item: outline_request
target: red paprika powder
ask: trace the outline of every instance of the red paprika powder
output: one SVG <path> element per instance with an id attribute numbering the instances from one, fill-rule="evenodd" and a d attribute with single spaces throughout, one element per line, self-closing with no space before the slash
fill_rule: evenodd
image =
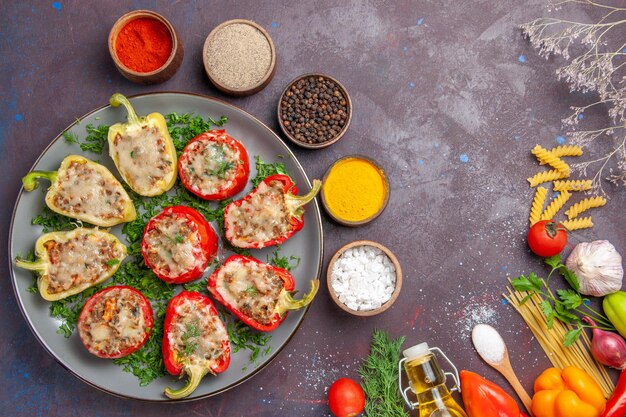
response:
<path id="1" fill-rule="evenodd" d="M 172 38 L 168 29 L 165 24 L 158 20 L 150 18 L 138 18 L 129 22 L 121 29 L 116 38 L 115 45 L 115 51 L 118 58 L 124 66 L 131 70 L 138 72 L 151 72 L 163 66 L 171 54 L 172 50 Z"/>

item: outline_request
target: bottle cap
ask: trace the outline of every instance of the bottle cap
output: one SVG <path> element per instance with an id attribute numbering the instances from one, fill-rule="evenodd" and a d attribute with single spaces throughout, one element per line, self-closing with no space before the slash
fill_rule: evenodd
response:
<path id="1" fill-rule="evenodd" d="M 413 346 L 403 351 L 403 355 L 407 360 L 411 360 L 431 353 L 428 344 L 424 342 Z"/>

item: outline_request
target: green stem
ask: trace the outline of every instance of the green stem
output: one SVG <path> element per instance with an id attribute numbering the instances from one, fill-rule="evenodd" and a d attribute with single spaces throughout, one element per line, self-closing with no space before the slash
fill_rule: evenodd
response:
<path id="1" fill-rule="evenodd" d="M 312 189 L 306 194 L 302 196 L 299 196 L 288 193 L 285 196 L 285 202 L 289 211 L 292 215 L 296 215 L 299 208 L 305 205 L 309 202 L 314 199 L 314 198 L 320 190 L 322 186 L 322 182 L 316 178 L 313 182 Z"/>
<path id="2" fill-rule="evenodd" d="M 188 396 L 193 393 L 198 386 L 202 379 L 208 372 L 208 368 L 198 365 L 185 365 L 181 373 L 186 374 L 190 377 L 189 378 L 185 386 L 177 390 L 173 390 L 168 387 L 165 388 L 164 393 L 168 398 L 175 399 L 180 399 Z"/>
<path id="3" fill-rule="evenodd" d="M 29 192 L 37 188 L 38 184 L 38 179 L 42 179 L 41 178 L 49 180 L 52 184 L 57 181 L 58 175 L 57 171 L 33 171 L 28 174 L 22 178 L 22 182 L 25 190 Z"/>
<path id="4" fill-rule="evenodd" d="M 320 284 L 318 279 L 311 280 L 311 287 L 310 291 L 306 294 L 299 300 L 293 299 L 293 292 L 283 291 L 281 293 L 278 300 L 275 311 L 282 317 L 288 310 L 296 310 L 300 309 L 304 307 L 312 302 L 318 290 Z"/>
<path id="5" fill-rule="evenodd" d="M 16 266 L 25 269 L 33 271 L 38 271 L 40 272 L 45 270 L 47 266 L 47 262 L 45 262 L 40 258 L 34 261 L 27 260 L 17 257 L 15 261 Z"/>
<path id="6" fill-rule="evenodd" d="M 109 101 L 110 105 L 114 107 L 119 107 L 117 106 L 123 105 L 126 109 L 128 113 L 128 123 L 133 124 L 140 124 L 142 119 L 138 116 L 130 102 L 125 96 L 119 93 L 114 93 L 111 97 Z"/>

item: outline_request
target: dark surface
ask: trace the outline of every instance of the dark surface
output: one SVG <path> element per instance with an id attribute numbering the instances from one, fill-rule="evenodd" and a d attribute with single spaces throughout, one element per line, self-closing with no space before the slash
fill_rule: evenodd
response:
<path id="1" fill-rule="evenodd" d="M 561 134 L 560 119 L 569 115 L 568 106 L 585 102 L 585 98 L 573 95 L 555 77 L 556 62 L 539 59 L 515 26 L 545 13 L 542 0 L 391 2 L 373 1 L 316 1 L 296 6 L 291 2 L 168 2 L 164 1 L 104 2 L 3 2 L 0 20 L 1 64 L 0 141 L 2 174 L 1 239 L 6 243 L 12 208 L 20 186 L 20 179 L 51 140 L 77 117 L 105 103 L 113 92 L 128 94 L 174 90 L 201 93 L 222 98 L 250 112 L 276 130 L 275 110 L 281 90 L 298 74 L 319 71 L 334 76 L 346 86 L 354 103 L 354 117 L 345 138 L 325 150 L 308 151 L 292 147 L 311 178 L 320 177 L 335 159 L 355 152 L 373 157 L 388 171 L 392 197 L 385 212 L 373 223 L 357 229 L 344 228 L 324 219 L 326 262 L 340 246 L 355 239 L 371 239 L 386 245 L 397 255 L 405 271 L 404 288 L 395 305 L 383 315 L 360 319 L 345 314 L 331 302 L 324 284 L 300 331 L 272 364 L 248 382 L 216 398 L 181 404 L 151 404 L 114 398 L 84 384 L 61 367 L 39 346 L 20 314 L 10 283 L 6 246 L 0 253 L 1 292 L 0 395 L 3 416 L 120 416 L 133 415 L 274 416 L 327 416 L 326 389 L 339 376 L 353 377 L 367 350 L 373 327 L 407 337 L 406 347 L 424 340 L 443 349 L 460 368 L 471 369 L 508 388 L 506 381 L 483 363 L 471 347 L 470 332 L 474 324 L 487 321 L 501 331 L 520 379 L 530 392 L 533 379 L 550 364 L 517 313 L 501 302 L 507 275 L 545 270 L 526 248 L 527 217 L 532 195 L 525 179 L 539 169 L 529 152 L 536 142 L 550 148 Z M 278 50 L 277 73 L 270 85 L 254 96 L 236 99 L 221 95 L 209 83 L 202 68 L 201 49 L 207 33 L 220 22 L 234 18 L 251 18 L 269 31 Z M 143 7 L 165 15 L 179 31 L 185 45 L 185 57 L 179 72 L 167 83 L 148 87 L 130 83 L 117 72 L 107 52 L 107 36 L 113 22 L 126 11 Z M 580 240 L 609 239 L 621 253 L 625 253 L 624 192 L 607 186 L 611 198 L 606 207 L 593 212 L 595 227 L 576 236 Z M 584 113 L 590 125 L 608 123 L 604 111 Z M 609 143 L 598 142 L 585 156 L 604 155 Z M 583 19 L 588 18 L 584 9 L 576 5 L 574 14 Z"/>

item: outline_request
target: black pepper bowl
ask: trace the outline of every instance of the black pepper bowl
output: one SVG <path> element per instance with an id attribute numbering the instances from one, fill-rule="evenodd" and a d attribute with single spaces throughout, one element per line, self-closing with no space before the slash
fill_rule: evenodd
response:
<path id="1" fill-rule="evenodd" d="M 297 77 L 289 83 L 282 93 L 277 106 L 277 113 L 279 125 L 283 133 L 290 141 L 299 146 L 311 149 L 320 149 L 331 145 L 343 137 L 349 126 L 352 116 L 352 102 L 346 89 L 339 81 L 327 75 L 319 73 L 309 73 Z M 306 82 L 308 78 L 320 82 L 334 90 L 334 95 L 328 96 L 325 92 L 317 93 L 311 88 L 310 83 Z M 299 97 L 293 97 L 292 87 L 305 80 L 303 90 L 296 89 Z M 301 117 L 296 117 L 294 111 L 298 111 Z M 293 111 L 288 110 L 288 105 L 292 106 Z M 288 102 L 293 99 L 293 103 Z"/>

